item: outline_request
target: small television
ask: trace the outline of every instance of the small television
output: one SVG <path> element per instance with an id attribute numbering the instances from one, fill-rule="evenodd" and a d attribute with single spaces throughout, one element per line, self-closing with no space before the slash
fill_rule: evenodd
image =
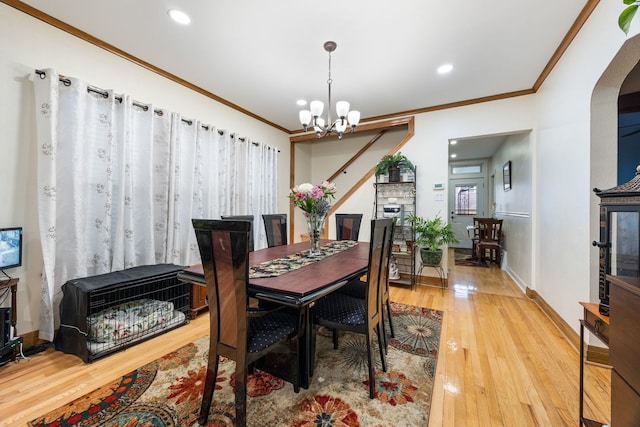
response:
<path id="1" fill-rule="evenodd" d="M 22 265 L 22 227 L 12 227 L 10 228 L 0 228 L 0 269 L 7 269 L 17 267 Z"/>

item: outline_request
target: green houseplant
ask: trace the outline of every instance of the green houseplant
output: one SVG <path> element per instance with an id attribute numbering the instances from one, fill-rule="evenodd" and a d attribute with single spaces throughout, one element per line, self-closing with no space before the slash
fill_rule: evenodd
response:
<path id="1" fill-rule="evenodd" d="M 437 216 L 432 219 L 426 219 L 412 214 L 408 216 L 408 221 L 412 223 L 416 234 L 415 245 L 419 247 L 422 261 L 424 265 L 435 266 L 440 265 L 443 253 L 442 246 L 446 244 L 457 243 L 458 241 L 450 224 L 444 222 L 441 217 Z"/>
<path id="2" fill-rule="evenodd" d="M 631 23 L 640 5 L 640 0 L 623 0 L 623 3 L 627 6 L 621 13 L 618 19 L 618 24 L 620 28 L 627 34 L 631 24 Z"/>
<path id="3" fill-rule="evenodd" d="M 415 172 L 415 168 L 411 161 L 404 155 L 400 151 L 393 154 L 385 155 L 379 162 L 376 167 L 375 173 L 376 177 L 388 173 L 389 175 L 389 182 L 400 182 L 400 170 L 404 168 Z"/>

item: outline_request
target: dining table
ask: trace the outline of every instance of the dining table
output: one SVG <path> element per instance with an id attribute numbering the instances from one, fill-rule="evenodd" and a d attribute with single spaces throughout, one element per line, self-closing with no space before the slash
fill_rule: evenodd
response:
<path id="1" fill-rule="evenodd" d="M 306 254 L 310 247 L 309 241 L 260 249 L 249 253 L 250 274 L 247 290 L 248 295 L 257 299 L 273 302 L 298 309 L 301 315 L 303 331 L 301 338 L 303 344 L 299 356 L 299 375 L 301 388 L 309 388 L 312 356 L 310 352 L 312 332 L 312 322 L 310 311 L 316 301 L 337 290 L 353 279 L 361 276 L 367 272 L 369 256 L 369 242 L 353 242 L 353 246 L 290 270 L 271 277 L 252 277 L 251 272 L 264 263 L 275 262 L 289 259 L 293 256 Z M 192 265 L 177 274 L 180 280 L 202 286 L 206 286 L 202 265 Z M 335 241 L 322 239 L 319 245 L 323 246 Z"/>

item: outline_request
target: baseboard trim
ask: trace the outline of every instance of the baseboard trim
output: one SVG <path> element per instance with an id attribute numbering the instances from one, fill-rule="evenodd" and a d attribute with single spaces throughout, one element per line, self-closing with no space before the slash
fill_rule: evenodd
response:
<path id="1" fill-rule="evenodd" d="M 23 347 L 26 348 L 36 345 L 47 343 L 49 342 L 38 338 L 39 332 L 38 330 L 30 332 L 24 334 L 20 334 L 23 340 Z"/>
<path id="2" fill-rule="evenodd" d="M 536 291 L 526 287 L 525 295 L 533 300 L 551 320 L 577 351 L 579 351 L 580 339 L 579 334 L 539 295 Z M 610 365 L 609 360 L 609 349 L 591 345 L 587 345 L 586 350 L 586 360 L 590 362 L 606 365 Z"/>

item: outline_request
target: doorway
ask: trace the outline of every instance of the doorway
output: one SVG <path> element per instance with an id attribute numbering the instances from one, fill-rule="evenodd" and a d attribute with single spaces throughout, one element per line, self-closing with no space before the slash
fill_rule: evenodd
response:
<path id="1" fill-rule="evenodd" d="M 466 178 L 450 179 L 449 188 L 449 205 L 451 208 L 449 219 L 456 237 L 459 242 L 451 247 L 472 249 L 472 244 L 471 238 L 473 234 L 469 231 L 469 227 L 473 227 L 473 221 L 474 217 L 486 217 L 486 198 L 485 181 L 484 177 L 475 177 L 473 178 Z"/>

